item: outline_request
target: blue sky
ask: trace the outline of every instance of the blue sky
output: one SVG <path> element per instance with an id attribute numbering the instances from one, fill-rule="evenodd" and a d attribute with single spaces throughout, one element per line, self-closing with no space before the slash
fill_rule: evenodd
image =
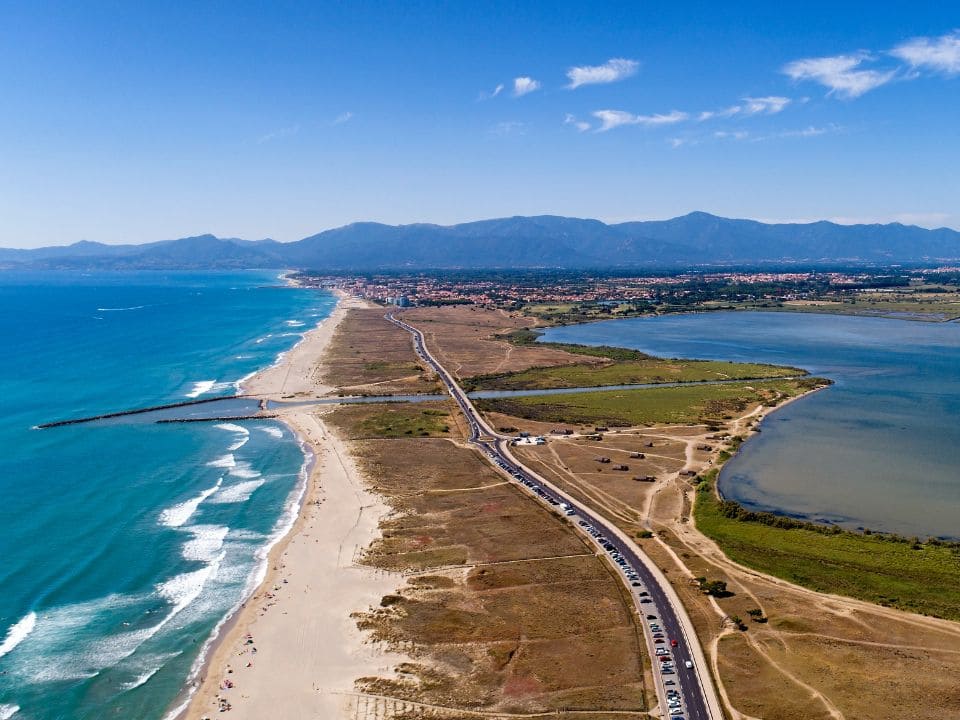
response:
<path id="1" fill-rule="evenodd" d="M 0 2 L 0 245 L 25 247 L 77 241 L 140 242 L 210 232 L 223 236 L 291 240 L 357 220 L 448 223 L 515 214 L 561 214 L 613 221 L 669 217 L 695 210 L 768 220 L 894 221 L 960 228 L 960 16 L 945 3 L 738 3 L 236 2 Z"/>

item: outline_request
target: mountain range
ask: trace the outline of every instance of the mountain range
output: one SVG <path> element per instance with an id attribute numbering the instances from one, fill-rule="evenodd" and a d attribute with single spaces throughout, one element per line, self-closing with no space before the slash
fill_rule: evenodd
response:
<path id="1" fill-rule="evenodd" d="M 899 224 L 840 225 L 830 222 L 768 224 L 751 220 L 721 218 L 701 211 L 671 219 L 607 224 L 597 220 L 553 216 L 515 217 L 479 221 L 447 226 L 430 224 L 390 225 L 368 222 L 354 223 L 285 244 L 269 239 L 253 241 L 205 235 L 138 245 L 112 245 L 83 241 L 71 245 L 33 249 L 0 249 L 0 269 L 29 269 L 92 270 L 292 268 L 325 271 L 352 271 L 426 269 L 564 268 L 578 269 L 795 264 L 807 265 L 921 263 L 960 260 L 960 232 L 947 228 L 929 229 Z"/>

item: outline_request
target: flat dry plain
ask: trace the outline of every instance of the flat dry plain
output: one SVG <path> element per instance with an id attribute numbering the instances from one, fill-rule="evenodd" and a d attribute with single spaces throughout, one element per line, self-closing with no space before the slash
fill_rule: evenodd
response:
<path id="1" fill-rule="evenodd" d="M 322 359 L 320 369 L 325 383 L 336 388 L 343 395 L 377 395 L 431 393 L 440 392 L 440 387 L 435 378 L 420 365 L 411 349 L 409 333 L 384 320 L 385 309 L 380 307 L 357 307 L 349 309 L 344 319 L 339 323 Z"/>
<path id="2" fill-rule="evenodd" d="M 452 402 L 344 405 L 324 417 L 345 440 L 371 485 L 393 511 L 381 524 L 382 537 L 366 550 L 362 563 L 403 574 L 406 582 L 376 605 L 353 616 L 371 640 L 398 650 L 411 659 L 390 674 L 358 680 L 355 717 L 433 718 L 504 717 L 542 713 L 561 718 L 647 717 L 648 703 L 655 703 L 650 674 L 631 601 L 612 570 L 563 520 L 520 492 L 466 444 Z M 336 334 L 324 381 L 345 393 L 376 388 L 402 392 L 431 387 L 433 380 L 421 372 L 407 334 L 382 321 L 383 310 L 351 310 Z M 379 365 L 366 362 L 370 356 L 382 360 Z M 346 367 L 338 367 L 339 357 L 350 361 Z"/>
<path id="3" fill-rule="evenodd" d="M 732 563 L 711 540 L 698 531 L 692 519 L 693 488 L 681 471 L 701 472 L 713 465 L 728 444 L 716 437 L 746 435 L 769 408 L 754 404 L 718 425 L 653 424 L 604 432 L 600 441 L 587 438 L 594 428 L 538 422 L 502 415 L 490 417 L 494 425 L 544 433 L 563 427 L 574 435 L 552 437 L 545 446 L 517 446 L 516 455 L 547 478 L 591 504 L 635 537 L 650 529 L 654 536 L 638 541 L 672 581 L 692 618 L 711 663 L 730 718 L 821 718 L 878 720 L 910 718 L 960 718 L 960 624 L 899 611 L 844 597 L 820 594 Z M 537 364 L 576 362 L 582 359 L 521 355 L 522 348 L 507 349 L 503 341 L 491 339 L 493 331 L 530 322 L 484 311 L 460 308 L 439 310 L 421 309 L 406 314 L 406 320 L 428 331 L 427 343 L 464 376 L 522 368 L 525 361 Z M 726 581 L 730 596 L 711 598 L 699 592 L 695 577 Z M 751 621 L 749 610 L 759 611 L 766 622 Z M 613 464 L 627 464 L 628 471 L 611 470 Z M 657 479 L 651 483 L 633 479 L 648 475 Z M 736 628 L 735 617 L 740 617 L 746 630 Z M 599 457 L 610 457 L 611 464 L 597 462 Z"/>
<path id="4" fill-rule="evenodd" d="M 536 319 L 500 310 L 489 310 L 472 306 L 451 306 L 436 308 L 417 308 L 403 311 L 404 319 L 423 332 L 428 346 L 445 368 L 461 378 L 497 373 L 519 371 L 534 367 L 546 367 L 569 364 L 601 364 L 603 359 L 586 356 L 575 356 L 557 349 L 533 346 L 517 346 L 493 336 L 536 325 Z"/>

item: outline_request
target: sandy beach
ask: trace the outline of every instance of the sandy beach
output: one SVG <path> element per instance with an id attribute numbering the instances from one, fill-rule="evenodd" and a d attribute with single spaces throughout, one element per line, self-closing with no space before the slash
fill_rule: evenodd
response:
<path id="1" fill-rule="evenodd" d="M 244 394 L 273 399 L 300 397 L 306 398 L 324 396 L 333 390 L 321 382 L 318 363 L 339 324 L 350 308 L 367 306 L 365 302 L 335 290 L 339 302 L 332 313 L 315 328 L 306 333 L 303 339 L 283 356 L 280 362 L 255 374 L 243 382 L 242 390 Z"/>
<path id="2" fill-rule="evenodd" d="M 218 715 L 224 707 L 235 718 L 347 718 L 354 681 L 359 677 L 390 672 L 403 658 L 365 641 L 349 614 L 376 604 L 400 584 L 400 577 L 354 564 L 362 549 L 377 536 L 379 520 L 389 509 L 368 491 L 345 445 L 322 422 L 322 410 L 297 408 L 281 411 L 280 418 L 299 435 L 315 455 L 298 519 L 288 535 L 272 549 L 266 579 L 241 609 L 212 651 L 195 695 L 181 717 L 193 720 Z M 347 309 L 362 302 L 341 296 L 335 311 L 284 357 L 282 362 L 247 380 L 244 392 L 274 398 L 289 396 L 315 396 L 330 391 L 320 383 L 316 364 Z"/>

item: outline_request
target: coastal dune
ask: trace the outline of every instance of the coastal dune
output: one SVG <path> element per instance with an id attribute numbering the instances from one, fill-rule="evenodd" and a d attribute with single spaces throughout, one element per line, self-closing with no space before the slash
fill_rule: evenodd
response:
<path id="1" fill-rule="evenodd" d="M 389 510 L 377 497 L 366 490 L 360 474 L 343 442 L 327 429 L 319 409 L 281 409 L 279 418 L 295 431 L 314 456 L 298 518 L 287 537 L 271 550 L 267 577 L 240 610 L 210 656 L 191 702 L 181 717 L 196 720 L 227 710 L 233 718 L 347 718 L 355 679 L 363 676 L 386 674 L 405 658 L 364 640 L 350 614 L 376 604 L 400 584 L 400 577 L 357 564 L 361 552 L 377 535 L 379 521 Z M 273 398 L 294 394 L 321 394 L 329 390 L 320 383 L 317 364 L 341 319 L 356 301 L 342 297 L 333 314 L 274 366 L 247 380 L 244 392 Z"/>

